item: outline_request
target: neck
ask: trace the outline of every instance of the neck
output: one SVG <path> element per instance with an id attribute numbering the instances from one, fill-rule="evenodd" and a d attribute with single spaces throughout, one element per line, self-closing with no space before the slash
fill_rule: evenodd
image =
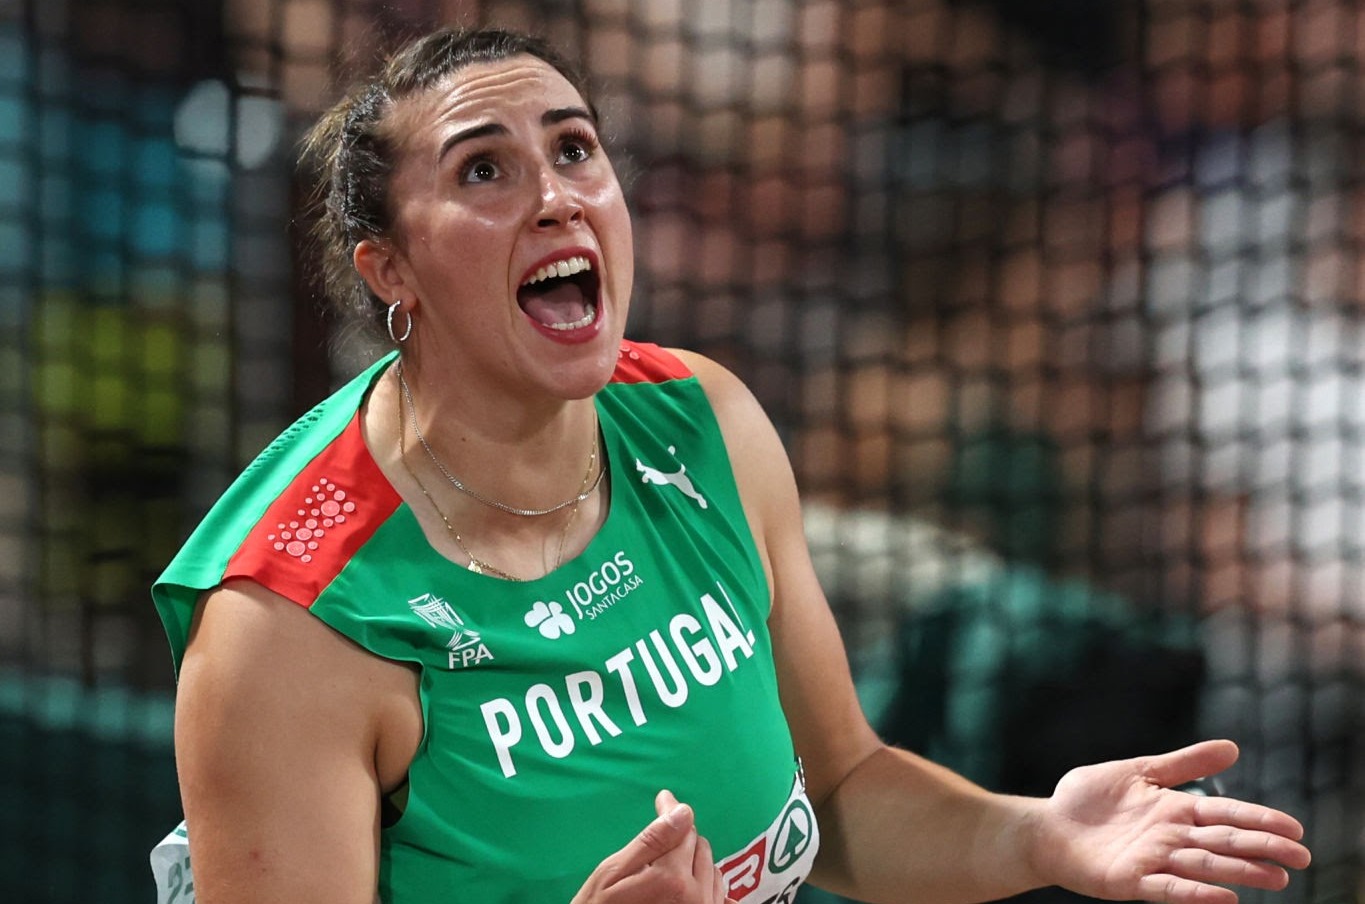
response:
<path id="1" fill-rule="evenodd" d="M 438 473 L 443 484 L 463 498 L 457 508 L 467 510 L 473 504 L 504 515 L 527 518 L 544 517 L 580 504 L 590 496 L 604 470 L 598 451 L 596 412 L 591 400 L 561 403 L 535 423 L 524 415 L 509 420 L 506 411 L 488 421 L 472 420 L 462 407 L 448 408 L 451 416 L 442 416 L 436 409 L 437 391 L 422 392 L 422 384 L 400 365 L 393 370 L 403 429 L 414 442 L 410 453 L 426 457 L 426 466 Z"/>
<path id="2" fill-rule="evenodd" d="M 586 462 L 573 457 L 569 460 L 578 472 L 570 504 L 542 515 L 518 515 L 481 503 L 454 488 L 431 454 L 421 447 L 412 424 L 413 407 L 408 406 L 397 370 L 378 385 L 365 406 L 366 437 L 373 451 L 378 445 L 383 451 L 377 454 L 392 482 L 408 502 L 433 547 L 461 566 L 504 580 L 521 580 L 544 576 L 581 551 L 601 525 L 607 511 L 607 486 L 598 482 L 607 465 L 596 444 L 595 418 Z M 496 468 L 486 473 L 502 478 L 505 472 Z"/>

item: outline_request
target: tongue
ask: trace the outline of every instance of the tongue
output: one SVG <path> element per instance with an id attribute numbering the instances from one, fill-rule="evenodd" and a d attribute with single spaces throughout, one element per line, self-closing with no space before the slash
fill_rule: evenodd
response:
<path id="1" fill-rule="evenodd" d="M 568 280 L 562 280 L 541 291 L 522 291 L 522 309 L 530 316 L 545 325 L 551 325 L 571 323 L 582 319 L 589 311 L 588 301 L 578 284 Z"/>

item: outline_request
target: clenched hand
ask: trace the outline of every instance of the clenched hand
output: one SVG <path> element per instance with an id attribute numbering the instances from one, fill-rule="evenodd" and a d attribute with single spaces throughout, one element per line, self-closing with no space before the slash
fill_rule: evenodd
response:
<path id="1" fill-rule="evenodd" d="M 677 801 L 666 789 L 656 796 L 655 805 L 658 816 L 624 847 L 608 857 L 594 870 L 573 900 L 572 904 L 734 904 L 726 895 L 722 874 L 715 864 L 710 843 L 696 831 L 694 813 L 690 807 Z"/>

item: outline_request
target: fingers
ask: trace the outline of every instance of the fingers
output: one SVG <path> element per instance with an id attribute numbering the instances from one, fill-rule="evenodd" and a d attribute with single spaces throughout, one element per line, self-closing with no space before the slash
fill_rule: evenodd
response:
<path id="1" fill-rule="evenodd" d="M 719 872 L 715 865 L 712 848 L 708 840 L 696 832 L 694 824 L 687 836 L 667 852 L 654 861 L 654 865 L 664 867 L 674 865 L 688 869 L 694 881 L 703 888 L 713 885 Z M 665 789 L 657 793 L 655 801 L 656 812 L 664 816 L 685 805 L 679 803 L 671 791 Z M 692 820 L 695 824 L 695 815 Z"/>
<path id="2" fill-rule="evenodd" d="M 1198 825 L 1187 832 L 1187 839 L 1192 847 L 1222 855 L 1276 863 L 1295 869 L 1305 869 L 1311 861 L 1311 852 L 1296 839 L 1302 835 L 1302 827 L 1286 814 L 1270 811 L 1272 816 L 1282 817 L 1298 829 L 1297 833 L 1246 830 L 1228 824 Z"/>
<path id="3" fill-rule="evenodd" d="M 687 847 L 692 847 L 690 870 L 695 887 L 701 889 L 710 889 L 710 896 L 707 900 L 719 903 L 731 900 L 727 897 L 723 874 L 715 862 L 713 849 L 708 839 L 697 833 L 694 829 L 691 833 L 690 844 L 679 845 L 673 852 L 656 862 L 656 866 L 667 866 L 667 858 L 680 859 L 686 852 Z M 663 812 L 680 805 L 670 791 L 665 790 L 656 795 L 656 811 Z"/>
<path id="4" fill-rule="evenodd" d="M 1169 858 L 1171 872 L 1183 878 L 1226 885 L 1236 885 L 1269 890 L 1282 890 L 1288 883 L 1288 872 L 1281 867 L 1273 864 L 1222 855 L 1206 850 L 1188 848 L 1172 852 Z"/>
<path id="5" fill-rule="evenodd" d="M 670 790 L 662 790 L 656 795 L 655 806 L 660 818 L 685 820 L 685 827 L 682 837 L 674 840 L 670 848 L 651 858 L 650 865 L 662 869 L 673 869 L 683 876 L 690 872 L 695 879 L 697 875 L 695 864 L 698 848 L 703 841 L 695 830 L 695 815 L 691 808 L 679 802 Z M 707 856 L 711 852 L 707 844 Z M 706 879 L 709 885 L 709 874 Z"/>
<path id="6" fill-rule="evenodd" d="M 1239 754 L 1236 744 L 1228 740 L 1211 740 L 1198 743 L 1163 754 L 1142 758 L 1141 771 L 1153 783 L 1169 788 L 1222 772 L 1235 763 Z"/>
<path id="7" fill-rule="evenodd" d="M 684 900 L 717 904 L 728 901 L 724 877 L 714 861 L 713 850 L 708 840 L 697 834 L 693 809 L 677 800 L 671 792 L 662 791 L 655 798 L 657 817 L 624 847 L 601 863 L 575 897 L 575 904 L 650 904 L 665 900 Z"/>
<path id="8" fill-rule="evenodd" d="M 1265 806 L 1231 798 L 1195 798 L 1194 823 L 1199 826 L 1224 826 L 1272 835 L 1298 841 L 1304 837 L 1304 829 L 1301 823 L 1289 814 Z"/>
<path id="9" fill-rule="evenodd" d="M 1139 892 L 1144 899 L 1175 904 L 1234 904 L 1237 895 L 1225 886 L 1237 886 L 1274 891 L 1282 890 L 1290 882 L 1287 867 L 1297 869 L 1306 868 L 1311 858 L 1309 850 L 1296 840 L 1302 835 L 1302 826 L 1286 814 L 1261 806 L 1233 800 L 1209 799 L 1200 801 L 1199 823 L 1186 831 L 1187 846 L 1173 851 L 1166 858 L 1166 872 L 1149 875 L 1139 881 Z"/>
<path id="10" fill-rule="evenodd" d="M 1138 896 L 1142 901 L 1161 902 L 1168 904 L 1238 904 L 1238 895 L 1231 890 L 1169 874 L 1150 874 L 1142 878 L 1138 884 Z"/>
<path id="11" fill-rule="evenodd" d="M 706 888 L 709 882 L 711 889 L 711 901 L 728 904 L 736 904 L 727 895 L 727 888 L 723 872 L 716 864 L 712 846 L 705 837 L 698 835 L 693 856 L 692 872 L 698 888 Z"/>
<path id="12" fill-rule="evenodd" d="M 1290 880 L 1287 871 L 1277 865 L 1216 854 L 1209 851 L 1189 848 L 1173 852 L 1168 859 L 1169 872 L 1149 875 L 1139 881 L 1139 894 L 1143 900 L 1179 903 L 1218 904 L 1223 901 L 1237 902 L 1237 895 L 1231 889 L 1220 887 L 1230 885 L 1274 891 L 1283 890 Z"/>
<path id="13" fill-rule="evenodd" d="M 616 868 L 619 875 L 629 875 L 677 851 L 682 847 L 686 848 L 685 854 L 690 860 L 692 853 L 690 838 L 695 838 L 694 825 L 694 813 L 689 806 L 679 803 L 668 792 L 661 792 L 656 801 L 656 809 L 660 814 L 617 854 Z M 660 800 L 667 794 L 670 805 L 661 805 Z"/>
<path id="14" fill-rule="evenodd" d="M 699 837 L 693 865 L 693 873 L 700 886 L 705 887 L 708 872 L 711 884 L 711 900 L 720 904 L 738 904 L 726 894 L 728 890 L 723 872 L 715 863 L 712 846 L 704 837 Z"/>
<path id="15" fill-rule="evenodd" d="M 715 868 L 711 845 L 707 839 L 699 835 L 694 846 L 692 861 L 692 874 L 698 881 L 708 885 L 712 881 Z"/>

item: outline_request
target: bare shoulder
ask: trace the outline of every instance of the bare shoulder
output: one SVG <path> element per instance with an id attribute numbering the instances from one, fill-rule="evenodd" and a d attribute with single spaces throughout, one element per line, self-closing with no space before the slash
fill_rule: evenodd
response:
<path id="1" fill-rule="evenodd" d="M 308 733 L 290 732 L 304 743 L 355 744 L 373 756 L 382 739 L 390 747 L 405 712 L 417 713 L 415 677 L 406 667 L 375 657 L 325 624 L 305 608 L 251 581 L 232 581 L 206 594 L 199 602 L 191 629 L 178 691 L 179 708 L 189 716 L 196 706 L 213 707 L 222 717 L 246 719 L 259 728 L 276 719 L 297 728 L 309 725 Z"/>
<path id="2" fill-rule="evenodd" d="M 337 904 L 372 904 L 378 877 L 377 830 L 381 795 L 401 782 L 423 731 L 414 675 L 404 667 L 369 654 L 303 608 L 255 583 L 239 579 L 204 595 L 196 609 L 176 694 L 176 760 L 199 897 L 233 904 L 271 899 Z"/>
<path id="3" fill-rule="evenodd" d="M 204 594 L 198 603 L 191 628 L 186 659 L 208 664 L 244 678 L 257 673 L 263 661 L 272 664 L 272 670 L 284 671 L 298 665 L 306 675 L 308 662 L 315 657 L 344 655 L 341 639 L 304 608 L 252 581 L 233 580 Z"/>
<path id="4" fill-rule="evenodd" d="M 414 677 L 402 666 L 376 658 L 331 629 L 304 608 L 252 582 L 235 581 L 206 594 L 197 608 L 177 688 L 176 756 L 197 887 L 202 897 L 236 904 L 264 900 L 371 903 L 378 874 L 376 832 L 381 794 L 401 781 L 420 738 L 421 724 Z"/>

